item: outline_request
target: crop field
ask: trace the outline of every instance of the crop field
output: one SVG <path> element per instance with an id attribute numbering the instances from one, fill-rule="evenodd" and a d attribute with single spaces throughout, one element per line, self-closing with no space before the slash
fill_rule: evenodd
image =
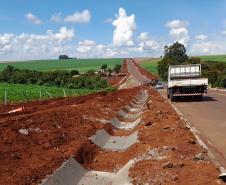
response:
<path id="1" fill-rule="evenodd" d="M 51 87 L 35 85 L 28 85 L 12 84 L 8 84 L 0 83 L 0 103 L 7 103 L 5 104 L 16 102 L 25 102 L 33 100 L 40 100 L 52 98 L 63 97 L 75 96 L 84 95 L 91 93 L 96 92 L 95 90 L 83 89 L 71 89 L 63 88 Z"/>
<path id="2" fill-rule="evenodd" d="M 100 69 L 102 64 L 106 64 L 111 68 L 115 66 L 117 64 L 121 64 L 123 60 L 124 59 L 117 58 L 113 59 L 78 59 L 58 60 L 46 60 L 26 61 L 11 62 L 3 63 L 5 62 L 0 63 L 0 71 L 2 71 L 7 65 L 11 65 L 19 69 L 25 69 L 41 71 L 45 71 L 62 70 L 73 70 L 75 69 L 80 71 L 81 72 L 85 72 L 91 70 L 95 70 Z"/>
<path id="3" fill-rule="evenodd" d="M 226 63 L 226 55 L 211 55 L 207 56 L 199 56 L 197 57 L 201 58 L 202 61 L 207 61 L 212 62 L 210 61 L 215 62 L 221 62 Z"/>
<path id="4" fill-rule="evenodd" d="M 161 59 L 158 58 L 152 58 L 154 59 L 150 59 L 140 62 L 140 65 L 147 70 L 152 73 L 158 76 L 158 69 L 157 65 L 159 60 Z M 197 56 L 202 59 L 201 60 L 201 61 L 214 62 L 221 62 L 226 63 L 226 55 L 208 55 L 206 56 Z"/>
<path id="5" fill-rule="evenodd" d="M 147 70 L 157 76 L 158 76 L 158 61 L 161 59 L 157 58 L 152 58 L 154 59 L 149 59 L 141 62 L 140 65 Z"/>

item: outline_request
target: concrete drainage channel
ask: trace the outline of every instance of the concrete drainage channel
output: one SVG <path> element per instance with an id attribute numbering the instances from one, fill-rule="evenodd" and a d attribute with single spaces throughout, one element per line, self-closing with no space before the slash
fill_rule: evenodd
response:
<path id="1" fill-rule="evenodd" d="M 131 146 L 137 142 L 137 140 L 138 132 L 135 132 L 129 136 L 112 136 L 107 133 L 104 129 L 97 131 L 97 133 L 91 137 L 90 136 L 91 141 L 103 149 L 115 151 L 122 151 L 126 150 Z"/>
<path id="2" fill-rule="evenodd" d="M 135 159 L 131 160 L 116 173 L 96 171 L 91 171 L 87 170 L 80 165 L 74 158 L 71 158 L 63 164 L 55 173 L 51 175 L 40 184 L 45 185 L 92 185 L 127 185 L 131 184 L 129 177 L 129 169 L 139 160 Z M 124 129 L 126 130 L 133 129 L 137 126 L 142 123 L 140 116 L 145 105 L 148 99 L 148 93 L 146 90 L 140 92 L 139 95 L 120 111 L 117 114 L 112 120 L 107 122 L 108 123 L 119 129 Z M 113 136 L 111 135 L 103 129 L 97 131 L 95 135 L 94 135 L 89 138 L 93 143 L 97 145 L 101 148 L 105 150 L 117 151 L 121 152 L 126 150 L 138 141 L 138 131 L 133 132 L 130 136 Z M 124 122 L 119 119 L 130 119 Z"/>
<path id="3" fill-rule="evenodd" d="M 123 167 L 117 172 L 115 173 L 96 171 L 89 171 L 83 168 L 75 159 L 71 158 L 66 162 L 65 162 L 55 174 L 44 182 L 43 185 L 127 185 L 131 184 L 129 178 L 129 170 L 134 163 L 134 162 L 135 161 L 131 160 Z"/>

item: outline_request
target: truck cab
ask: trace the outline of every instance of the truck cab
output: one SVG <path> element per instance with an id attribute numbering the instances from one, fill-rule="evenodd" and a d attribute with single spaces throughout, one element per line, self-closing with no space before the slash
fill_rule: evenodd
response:
<path id="1" fill-rule="evenodd" d="M 201 73 L 201 64 L 190 64 L 188 65 L 177 65 L 169 66 L 168 75 L 168 84 L 167 93 L 168 99 L 169 97 L 171 101 L 174 101 L 176 97 L 183 97 L 190 96 L 195 97 L 200 100 L 202 100 L 203 94 L 208 92 L 207 91 L 208 83 L 208 79 L 206 78 L 202 78 Z"/>

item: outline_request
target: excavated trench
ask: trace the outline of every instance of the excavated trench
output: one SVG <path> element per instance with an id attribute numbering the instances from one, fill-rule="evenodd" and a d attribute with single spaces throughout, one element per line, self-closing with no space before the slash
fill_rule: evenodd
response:
<path id="1" fill-rule="evenodd" d="M 138 131 L 133 132 L 130 136 L 115 136 L 108 133 L 105 129 L 102 129 L 97 131 L 95 135 L 94 135 L 89 138 L 92 143 L 84 143 L 84 144 L 77 153 L 74 158 L 71 158 L 63 164 L 61 166 L 56 172 L 43 181 L 41 185 L 76 185 L 74 184 L 83 185 L 119 185 L 117 184 L 128 185 L 130 184 L 129 171 L 136 161 L 136 159 L 131 159 L 129 162 L 116 172 L 106 172 L 100 171 L 88 170 L 81 166 L 80 164 L 88 163 L 94 160 L 97 146 L 103 150 L 114 151 L 121 152 L 126 150 L 138 141 Z M 137 126 L 142 123 L 141 120 L 142 109 L 143 109 L 148 99 L 148 95 L 147 91 L 143 91 L 131 101 L 132 105 L 124 106 L 128 108 L 128 112 L 125 112 L 121 109 L 116 116 L 109 122 L 117 129 L 133 129 Z M 124 122 L 119 120 L 117 116 L 125 119 L 129 118 L 134 121 L 129 122 L 127 121 Z"/>

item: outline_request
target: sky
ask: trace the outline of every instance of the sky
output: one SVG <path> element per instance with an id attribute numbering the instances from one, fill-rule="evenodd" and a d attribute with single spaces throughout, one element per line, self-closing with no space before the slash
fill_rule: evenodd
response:
<path id="1" fill-rule="evenodd" d="M 0 0 L 0 61 L 43 59 L 52 59 L 57 58 L 61 54 L 66 54 L 71 57 L 86 58 L 138 57 L 158 57 L 163 55 L 164 45 L 169 45 L 177 41 L 185 45 L 189 55 L 201 55 L 226 54 L 226 0 L 207 0 L 203 1 L 191 0 L 96 0 Z"/>

